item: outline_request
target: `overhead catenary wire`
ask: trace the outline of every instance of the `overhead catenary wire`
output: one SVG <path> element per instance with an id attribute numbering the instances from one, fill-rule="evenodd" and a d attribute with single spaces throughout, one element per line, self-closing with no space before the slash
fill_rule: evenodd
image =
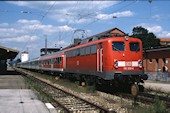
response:
<path id="1" fill-rule="evenodd" d="M 61 40 L 60 40 L 62 36 L 63 35 L 63 37 L 67 37 L 68 34 L 68 32 L 64 33 L 64 31 L 59 31 L 58 35 L 59 35 L 59 38 L 58 38 L 58 46 L 61 46 L 60 43 Z M 76 24 L 73 24 L 73 26 L 71 26 L 71 22 L 67 21 L 67 24 L 66 24 L 67 26 L 71 26 L 74 29 L 75 26 L 76 26 Z M 69 10 L 73 10 L 77 8 L 79 1 L 76 2 L 76 4 L 74 5 L 74 7 Z M 73 16 L 73 15 L 66 13 L 66 14 L 64 14 L 65 16 L 73 16 L 74 17 L 75 15 Z M 75 23 L 76 20 L 76 18 L 73 19 L 73 23 Z M 74 32 L 74 30 L 72 32 Z M 63 34 L 64 34 L 64 35 Z M 72 41 L 71 42 L 72 42 Z"/>
<path id="2" fill-rule="evenodd" d="M 97 15 L 95 14 L 99 11 L 107 9 L 108 7 L 101 9 L 91 13 L 91 12 L 85 15 L 78 14 L 79 19 L 87 18 L 89 15 L 89 17 L 92 16 L 93 17 Z M 87 26 L 92 24 L 102 19 L 95 19 L 95 20 L 91 22 L 91 23 L 84 26 L 78 29 L 83 29 Z M 115 12 L 120 10 L 124 8 L 130 6 L 128 5 L 132 5 L 135 1 L 136 3 L 136 0 L 131 3 L 116 10 L 115 11 Z M 115 5 L 119 5 L 125 2 L 123 1 L 119 2 L 118 4 L 114 4 L 110 6 L 109 7 L 109 8 L 114 6 Z M 71 39 L 72 44 L 73 43 L 74 33 L 73 34 L 73 35 Z M 70 16 L 74 16 L 76 15 L 72 15 Z"/>
<path id="3" fill-rule="evenodd" d="M 74 17 L 74 20 L 72 21 L 74 21 L 73 24 L 74 22 L 73 26 L 70 27 L 74 28 L 75 27 L 77 23 L 75 22 L 77 21 L 81 20 L 79 19 L 90 18 L 88 17 L 93 18 L 95 16 L 98 11 L 104 10 L 114 6 L 114 5 L 118 5 L 124 3 L 123 1 L 119 2 L 118 4 L 114 4 L 110 6 L 105 8 L 101 8 L 98 10 L 94 12 L 91 12 L 91 9 L 90 12 L 88 10 L 88 14 L 83 14 L 79 13 L 81 14 L 76 14 L 66 13 L 65 15 L 67 16 Z M 72 44 L 73 42 L 74 34 L 74 30 L 73 33 L 73 35 L 71 39 Z M 77 7 L 78 5 L 78 0 L 77 3 L 75 6 L 76 7 L 71 8 L 73 9 Z M 68 20 L 67 23 L 68 27 L 71 23 L 70 24 Z M 60 33 L 62 32 L 59 33 L 61 37 L 61 34 L 64 32 Z M 96 7 L 96 5 L 93 5 L 93 7 Z M 66 33 L 65 34 L 65 35 L 69 33 L 68 32 Z M 77 16 L 78 19 L 75 18 Z M 100 2 L 101 4 L 101 1 Z"/>
<path id="4" fill-rule="evenodd" d="M 44 19 L 47 15 L 54 5 L 55 5 L 56 1 L 54 1 L 54 2 L 46 11 L 45 13 L 44 11 L 44 15 L 43 12 L 40 13 L 41 15 L 42 16 L 40 20 L 40 23 L 41 25 Z M 33 30 L 32 30 L 31 34 L 34 35 L 36 31 L 37 28 L 38 30 L 39 24 L 37 24 L 33 26 Z M 29 42 L 28 41 L 25 45 L 25 48 L 26 46 Z M 43 5 L 43 7 L 44 7 L 44 6 Z M 41 9 L 41 11 L 42 11 L 42 10 Z M 41 13 L 42 13 L 42 14 L 41 14 Z"/>
<path id="5" fill-rule="evenodd" d="M 115 12 L 116 12 L 125 8 L 135 3 L 136 1 L 136 0 L 128 4 L 127 5 L 117 9 L 118 10 L 113 11 L 112 14 Z M 98 18 L 97 20 L 95 17 L 95 20 L 88 24 L 82 27 L 82 29 L 85 28 L 90 25 L 93 24 L 98 21 L 103 20 Z"/>

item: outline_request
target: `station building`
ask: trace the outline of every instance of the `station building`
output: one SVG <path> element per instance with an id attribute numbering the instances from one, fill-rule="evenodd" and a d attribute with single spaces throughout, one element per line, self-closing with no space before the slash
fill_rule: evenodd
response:
<path id="1" fill-rule="evenodd" d="M 145 71 L 146 72 L 170 72 L 170 46 L 165 47 L 155 48 L 148 50 L 144 50 L 144 59 L 143 63 Z"/>
<path id="2" fill-rule="evenodd" d="M 143 51 L 143 55 L 144 57 L 143 62 L 145 73 L 148 74 L 149 78 L 150 79 L 155 80 L 166 81 L 170 81 L 170 38 L 160 38 L 160 42 L 161 46 L 156 48 L 153 48 L 146 50 Z"/>
<path id="3" fill-rule="evenodd" d="M 155 48 L 153 48 L 146 50 L 143 51 L 144 57 L 143 65 L 144 65 L 145 72 L 169 72 L 170 74 L 170 38 L 160 38 L 160 43 L 162 46 Z"/>
<path id="4" fill-rule="evenodd" d="M 0 74 L 4 74 L 7 70 L 7 59 L 14 59 L 17 55 L 19 52 L 20 51 L 16 50 L 2 46 L 0 44 Z"/>

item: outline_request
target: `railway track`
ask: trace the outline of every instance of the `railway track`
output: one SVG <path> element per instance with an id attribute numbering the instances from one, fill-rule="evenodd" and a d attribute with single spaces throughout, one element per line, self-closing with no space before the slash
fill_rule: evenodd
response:
<path id="1" fill-rule="evenodd" d="M 90 102 L 87 100 L 81 98 L 77 96 L 63 90 L 58 88 L 53 85 L 43 81 L 31 75 L 30 73 L 21 71 L 20 69 L 15 68 L 15 70 L 21 73 L 26 77 L 30 79 L 36 84 L 38 84 L 38 86 L 40 86 L 41 91 L 51 98 L 52 98 L 55 103 L 61 107 L 61 109 L 60 111 L 72 113 L 80 113 L 78 112 L 85 113 L 117 113 L 114 111 L 110 111 L 103 107 Z"/>
<path id="2" fill-rule="evenodd" d="M 151 103 L 155 103 L 155 99 L 157 98 L 161 101 L 164 102 L 167 107 L 170 107 L 170 98 L 169 97 L 161 96 L 156 95 L 148 93 L 139 93 L 138 100 L 147 102 Z"/>
<path id="3" fill-rule="evenodd" d="M 160 101 L 164 102 L 167 108 L 170 107 L 170 98 L 168 97 L 155 95 L 153 94 L 147 93 L 143 92 L 145 93 L 139 93 L 137 97 L 134 97 L 130 94 L 120 93 L 122 94 L 117 94 L 115 95 L 120 96 L 124 98 L 132 99 L 134 101 L 134 105 L 137 101 L 140 102 L 145 103 L 152 104 L 156 102 L 156 98 L 160 100 L 158 101 Z"/>

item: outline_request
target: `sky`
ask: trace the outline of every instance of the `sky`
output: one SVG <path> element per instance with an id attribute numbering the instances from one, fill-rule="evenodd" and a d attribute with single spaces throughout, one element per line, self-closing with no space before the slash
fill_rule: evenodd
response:
<path id="1" fill-rule="evenodd" d="M 143 0 L 128 0 L 124 1 L 118 0 L 114 0 L 110 1 L 24 1 L 0 1 L 0 45 L 6 47 L 15 49 L 21 52 L 25 51 L 29 52 L 30 59 L 35 58 L 40 56 L 40 49 L 45 47 L 45 40 L 47 37 L 47 48 L 54 48 L 65 47 L 73 43 L 73 39 L 79 37 L 83 37 L 85 38 L 107 30 L 114 28 L 118 28 L 124 32 L 130 35 L 132 34 L 132 29 L 137 26 L 141 26 L 145 28 L 150 32 L 153 32 L 157 38 L 170 38 L 170 1 L 166 0 L 150 0 L 151 2 Z M 16 57 L 20 59 L 20 54 Z"/>

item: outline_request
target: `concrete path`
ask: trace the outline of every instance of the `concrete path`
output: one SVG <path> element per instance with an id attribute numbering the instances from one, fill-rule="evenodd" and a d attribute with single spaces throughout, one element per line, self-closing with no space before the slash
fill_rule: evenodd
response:
<path id="1" fill-rule="evenodd" d="M 0 113 L 49 113 L 49 112 L 46 106 L 45 105 L 45 104 L 38 100 L 32 91 L 27 89 L 0 89 Z"/>
<path id="2" fill-rule="evenodd" d="M 44 103 L 37 99 L 36 95 L 34 94 L 32 90 L 28 89 L 27 88 L 27 87 L 24 80 L 21 76 L 16 74 L 16 73 L 12 75 L 12 70 L 13 72 L 12 68 L 6 75 L 0 75 L 0 113 L 56 113 L 56 112 L 55 108 L 51 109 L 48 109 L 46 105 Z M 10 72 L 10 76 L 9 74 Z"/>
<path id="3" fill-rule="evenodd" d="M 148 81 L 145 81 L 144 87 L 147 88 L 151 88 L 155 90 L 159 90 L 165 92 L 170 93 L 170 83 L 166 82 L 160 82 L 152 81 L 146 80 Z"/>

